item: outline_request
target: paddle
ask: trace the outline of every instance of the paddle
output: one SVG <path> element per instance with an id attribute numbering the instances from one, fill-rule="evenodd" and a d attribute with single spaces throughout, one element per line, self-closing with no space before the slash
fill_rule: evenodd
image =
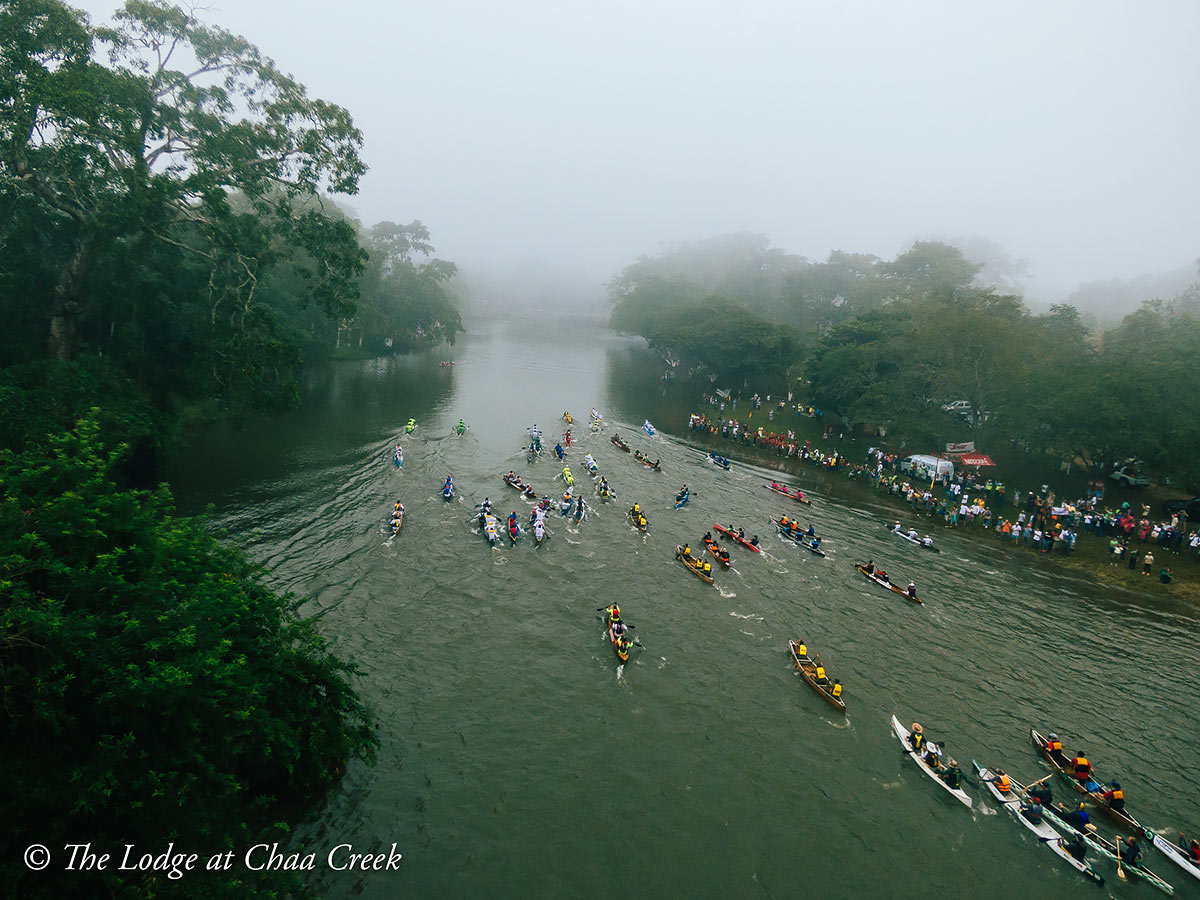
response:
<path id="1" fill-rule="evenodd" d="M 1116 846 L 1116 853 L 1117 875 L 1120 880 L 1128 880 L 1122 868 L 1121 861 L 1121 851 L 1120 840 L 1119 837 Z"/>

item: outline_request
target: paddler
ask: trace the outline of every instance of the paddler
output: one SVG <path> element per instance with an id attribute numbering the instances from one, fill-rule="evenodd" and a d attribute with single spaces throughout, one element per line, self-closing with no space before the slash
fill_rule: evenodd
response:
<path id="1" fill-rule="evenodd" d="M 1195 866 L 1200 867 L 1200 842 L 1194 839 L 1185 847 L 1186 835 L 1180 832 L 1178 846 L 1185 854 L 1191 863 Z"/>
<path id="2" fill-rule="evenodd" d="M 1052 790 L 1050 784 L 1044 778 L 1028 786 L 1027 792 L 1031 797 L 1037 796 L 1045 809 L 1052 803 Z"/>
<path id="3" fill-rule="evenodd" d="M 1010 793 L 1012 788 L 1011 780 L 1003 769 L 997 768 L 992 777 L 985 780 L 994 784 L 1001 793 Z"/>
<path id="4" fill-rule="evenodd" d="M 466 426 L 464 421 L 461 417 L 456 428 L 458 434 L 461 435 L 465 433 Z"/>
<path id="5" fill-rule="evenodd" d="M 833 697 L 840 699 L 842 692 L 842 686 L 839 680 L 835 680 L 831 689 L 831 693 Z"/>
<path id="6" fill-rule="evenodd" d="M 1103 798 L 1111 810 L 1115 812 L 1123 812 L 1125 808 L 1125 802 L 1122 789 L 1120 783 L 1114 780 L 1110 782 L 1109 790 L 1103 792 Z"/>
<path id="7" fill-rule="evenodd" d="M 1035 825 L 1041 824 L 1043 817 L 1043 809 L 1039 800 L 1036 796 L 1021 802 L 1019 810 L 1022 815 L 1030 822 Z"/>
<path id="8" fill-rule="evenodd" d="M 794 644 L 794 651 L 799 658 L 803 659 L 807 659 L 807 649 L 805 639 L 800 639 L 793 642 Z"/>
<path id="9" fill-rule="evenodd" d="M 925 743 L 925 737 L 923 733 L 923 727 L 918 723 L 914 722 L 912 725 L 909 741 L 912 752 L 917 753 L 921 753 Z"/>
<path id="10" fill-rule="evenodd" d="M 1136 835 L 1129 835 L 1119 845 L 1119 853 L 1122 863 L 1132 868 L 1139 868 L 1143 855 L 1139 846 Z"/>
<path id="11" fill-rule="evenodd" d="M 915 600 L 917 596 L 916 587 L 915 582 L 910 581 L 907 587 L 907 594 L 910 599 Z"/>
<path id="12" fill-rule="evenodd" d="M 873 574 L 875 570 L 875 567 L 872 560 L 869 560 L 868 564 L 864 568 L 865 572 L 869 575 Z"/>
<path id="13" fill-rule="evenodd" d="M 1047 746 L 1050 758 L 1063 769 L 1069 769 L 1070 763 L 1063 753 L 1063 745 L 1056 734 L 1052 733 L 1048 736 Z"/>
<path id="14" fill-rule="evenodd" d="M 1083 751 L 1077 751 L 1076 755 L 1071 761 L 1071 765 L 1073 766 L 1075 779 L 1086 787 L 1088 783 L 1094 783 L 1092 777 L 1093 770 Z"/>
<path id="15" fill-rule="evenodd" d="M 406 433 L 412 433 L 416 426 L 415 418 L 410 418 L 406 425 Z"/>
<path id="16" fill-rule="evenodd" d="M 1064 812 L 1061 816 L 1061 819 L 1076 830 L 1082 832 L 1086 830 L 1090 822 L 1090 818 L 1086 810 L 1083 802 L 1079 801 L 1074 810 Z"/>
<path id="17" fill-rule="evenodd" d="M 1069 854 L 1077 860 L 1081 862 L 1085 862 L 1087 851 L 1087 846 L 1080 832 L 1072 832 L 1070 836 L 1066 838 L 1060 838 L 1059 842 L 1061 847 Z"/>
<path id="18" fill-rule="evenodd" d="M 945 771 L 940 773 L 939 776 L 950 789 L 955 790 L 959 789 L 961 781 L 962 773 L 956 760 L 951 758 L 949 764 Z"/>

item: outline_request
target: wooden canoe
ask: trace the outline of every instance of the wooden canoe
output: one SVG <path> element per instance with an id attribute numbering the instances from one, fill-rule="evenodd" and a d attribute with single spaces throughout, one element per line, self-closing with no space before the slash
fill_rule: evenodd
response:
<path id="1" fill-rule="evenodd" d="M 693 562 L 688 562 L 683 555 L 683 546 L 677 545 L 676 559 L 687 569 L 703 581 L 710 585 L 714 583 L 712 576 L 706 574 Z"/>
<path id="2" fill-rule="evenodd" d="M 924 602 L 918 597 L 914 598 L 909 596 L 906 590 L 886 580 L 880 579 L 876 574 L 867 572 L 865 565 L 856 563 L 855 568 L 862 574 L 870 580 L 883 587 L 903 597 L 911 602 L 920 603 Z"/>
<path id="3" fill-rule="evenodd" d="M 1048 745 L 1048 740 L 1035 729 L 1031 727 L 1030 731 L 1031 741 L 1046 761 L 1077 791 L 1090 797 L 1094 803 L 1111 816 L 1126 825 L 1134 829 L 1136 833 L 1141 834 L 1145 831 L 1140 823 L 1127 812 L 1115 810 L 1104 800 L 1103 792 L 1095 791 L 1088 791 L 1085 786 L 1075 779 L 1074 773 L 1061 765 L 1051 757 Z M 1093 776 L 1093 780 L 1100 781 Z"/>
<path id="4" fill-rule="evenodd" d="M 721 558 L 719 551 L 719 546 L 715 540 L 705 541 L 705 544 L 708 550 L 724 568 L 728 569 L 731 565 L 731 560 Z"/>
<path id="5" fill-rule="evenodd" d="M 813 657 L 797 654 L 797 641 L 789 640 L 789 651 L 797 668 L 807 683 L 828 702 L 843 713 L 846 708 L 844 701 L 838 697 L 834 696 L 831 691 L 831 683 L 826 677 L 826 684 L 822 685 L 818 682 L 816 673 L 817 667 L 822 665 L 819 654 Z"/>

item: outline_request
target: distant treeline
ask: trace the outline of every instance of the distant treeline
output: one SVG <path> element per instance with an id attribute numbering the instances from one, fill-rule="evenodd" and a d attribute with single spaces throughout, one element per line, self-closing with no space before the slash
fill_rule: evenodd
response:
<path id="1" fill-rule="evenodd" d="M 1153 471 L 1200 484 L 1200 364 L 1200 283 L 1168 301 L 1150 299 L 1109 332 L 1091 332 L 1074 306 L 1056 305 L 1035 316 L 1019 297 L 977 284 L 980 267 L 954 246 L 920 241 L 892 260 L 838 251 L 817 264 L 772 248 L 763 236 L 735 235 L 687 245 L 629 265 L 610 284 L 613 329 L 644 336 L 654 348 L 679 358 L 693 374 L 704 376 L 715 386 L 791 393 L 851 422 L 923 445 L 982 434 L 1017 438 L 1099 466 L 1129 456 L 1142 458 Z M 969 409 L 947 413 L 942 406 L 967 400 Z"/>

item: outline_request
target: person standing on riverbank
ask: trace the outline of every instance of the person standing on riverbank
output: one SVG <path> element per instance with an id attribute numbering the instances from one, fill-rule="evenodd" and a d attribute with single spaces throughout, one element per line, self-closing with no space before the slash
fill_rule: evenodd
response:
<path id="1" fill-rule="evenodd" d="M 1154 556 L 1148 549 L 1143 558 L 1143 567 L 1142 574 L 1146 576 L 1150 575 L 1152 566 L 1154 562 Z"/>

